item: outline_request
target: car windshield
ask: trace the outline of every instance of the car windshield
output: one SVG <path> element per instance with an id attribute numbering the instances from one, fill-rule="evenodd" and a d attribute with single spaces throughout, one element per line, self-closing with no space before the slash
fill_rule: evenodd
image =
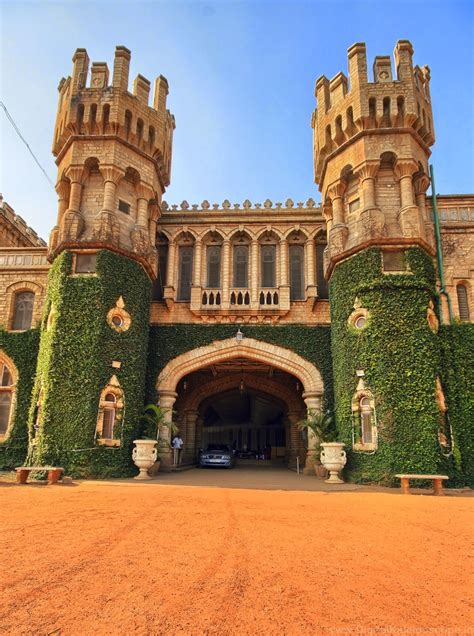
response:
<path id="1" fill-rule="evenodd" d="M 220 451 L 229 452 L 230 450 L 229 446 L 228 445 L 220 444 L 209 444 L 207 447 L 207 451 Z"/>

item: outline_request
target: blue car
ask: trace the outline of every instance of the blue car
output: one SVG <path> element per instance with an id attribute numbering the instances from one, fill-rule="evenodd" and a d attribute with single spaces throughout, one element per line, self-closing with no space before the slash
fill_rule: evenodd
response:
<path id="1" fill-rule="evenodd" d="M 227 468 L 232 468 L 235 464 L 235 457 L 233 452 L 228 445 L 222 444 L 209 444 L 206 449 L 201 451 L 199 455 L 199 467 L 207 467 L 209 466 L 214 467 L 219 466 Z"/>

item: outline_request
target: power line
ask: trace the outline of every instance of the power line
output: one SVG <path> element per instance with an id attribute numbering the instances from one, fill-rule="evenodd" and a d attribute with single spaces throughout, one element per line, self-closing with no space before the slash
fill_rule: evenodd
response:
<path id="1" fill-rule="evenodd" d="M 32 156 L 34 160 L 46 178 L 53 189 L 55 189 L 54 183 L 53 183 L 43 167 L 33 152 L 31 148 L 25 139 L 22 135 L 15 122 L 8 111 L 4 103 L 0 101 L 0 105 L 3 109 L 7 118 L 20 138 L 26 146 L 28 150 Z"/>

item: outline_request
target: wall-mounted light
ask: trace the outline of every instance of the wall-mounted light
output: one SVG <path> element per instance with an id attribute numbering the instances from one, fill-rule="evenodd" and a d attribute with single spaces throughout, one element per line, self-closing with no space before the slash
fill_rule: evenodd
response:
<path id="1" fill-rule="evenodd" d="M 241 343 L 243 338 L 243 334 L 240 329 L 240 327 L 239 327 L 235 337 L 238 344 L 240 344 Z"/>

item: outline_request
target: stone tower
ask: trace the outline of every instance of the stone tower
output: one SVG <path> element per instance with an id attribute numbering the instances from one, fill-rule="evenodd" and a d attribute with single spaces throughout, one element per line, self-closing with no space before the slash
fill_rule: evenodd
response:
<path id="1" fill-rule="evenodd" d="M 128 92 L 130 52 L 125 46 L 117 46 L 115 54 L 112 82 L 109 84 L 109 69 L 105 62 L 92 63 L 89 82 L 89 58 L 86 49 L 77 49 L 74 55 L 72 76 L 61 80 L 59 86 L 59 101 L 54 134 L 53 151 L 58 168 L 57 190 L 59 197 L 57 224 L 51 233 L 50 248 L 53 256 L 65 248 L 84 247 L 105 247 L 131 256 L 156 272 L 154 245 L 155 228 L 162 196 L 170 180 L 171 154 L 174 118 L 166 108 L 168 82 L 161 74 L 155 81 L 153 101 L 149 106 L 150 81 L 138 74 L 133 83 L 133 93 Z"/>
<path id="2" fill-rule="evenodd" d="M 174 118 L 166 108 L 168 83 L 162 75 L 155 81 L 153 104 L 149 105 L 150 82 L 140 74 L 134 79 L 132 92 L 128 91 L 130 50 L 120 45 L 116 50 L 111 85 L 107 63 L 92 63 L 89 82 L 89 59 L 85 49 L 77 49 L 74 55 L 72 76 L 61 80 L 53 146 L 58 168 L 57 191 L 59 196 L 58 221 L 50 236 L 49 257 L 51 261 L 34 392 L 29 421 L 29 461 L 44 463 L 62 462 L 77 473 L 120 475 L 129 471 L 132 441 L 136 435 L 143 406 L 149 323 L 150 290 L 157 268 L 155 237 L 163 192 L 169 183 Z"/>
<path id="3" fill-rule="evenodd" d="M 328 234 L 328 245 L 325 256 L 325 271 L 330 283 L 331 320 L 337 419 L 340 435 L 352 451 L 350 459 L 354 470 L 363 479 L 384 479 L 381 466 L 386 473 L 412 470 L 436 470 L 439 459 L 438 433 L 439 419 L 435 397 L 438 362 L 436 344 L 437 319 L 434 313 L 435 279 L 432 260 L 433 252 L 425 204 L 425 193 L 429 184 L 428 159 L 435 138 L 429 88 L 430 70 L 412 65 L 413 48 L 410 42 L 401 39 L 395 47 L 395 72 L 389 56 L 376 56 L 373 66 L 373 81 L 369 80 L 365 44 L 356 42 L 348 51 L 349 79 L 341 71 L 330 81 L 322 75 L 316 83 L 317 108 L 313 114 L 315 179 L 321 192 Z M 413 440 L 412 453 L 406 453 L 407 439 Z M 423 415 L 418 416 L 421 403 L 425 407 Z"/>

